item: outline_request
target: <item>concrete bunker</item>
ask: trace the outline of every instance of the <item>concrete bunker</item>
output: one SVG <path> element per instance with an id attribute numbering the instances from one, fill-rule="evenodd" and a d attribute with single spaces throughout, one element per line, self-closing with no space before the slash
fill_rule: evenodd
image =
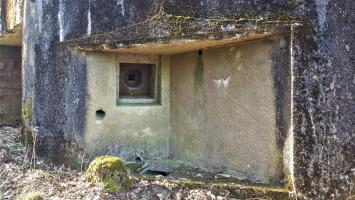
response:
<path id="1" fill-rule="evenodd" d="M 290 66 L 289 37 L 284 35 L 276 35 L 260 39 L 225 45 L 191 49 L 165 54 L 161 52 L 150 54 L 112 53 L 87 53 L 88 72 L 87 123 L 84 141 L 86 150 L 92 153 L 117 155 L 129 162 L 148 163 L 143 171 L 153 174 L 184 176 L 183 168 L 196 169 L 194 177 L 202 171 L 209 171 L 217 174 L 224 173 L 237 179 L 275 185 L 283 184 L 285 174 L 282 160 L 284 144 L 290 124 Z M 98 110 L 105 110 L 105 118 L 96 124 Z M 129 93 L 129 88 L 137 88 L 138 92 Z"/>

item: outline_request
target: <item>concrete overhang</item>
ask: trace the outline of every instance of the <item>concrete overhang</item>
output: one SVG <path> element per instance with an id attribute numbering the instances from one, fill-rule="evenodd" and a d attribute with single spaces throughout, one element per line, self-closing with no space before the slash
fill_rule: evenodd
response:
<path id="1" fill-rule="evenodd" d="M 292 20 L 288 19 L 284 20 L 256 19 L 221 20 L 209 19 L 196 19 L 180 16 L 176 17 L 168 15 L 169 21 L 164 16 L 146 23 L 137 24 L 132 26 L 123 28 L 115 32 L 96 34 L 77 39 L 68 40 L 60 43 L 61 45 L 65 45 L 79 51 L 98 52 L 124 53 L 145 54 L 157 54 L 164 55 L 181 53 L 196 50 L 219 46 L 236 44 L 242 42 L 259 39 L 276 34 L 290 33 L 292 24 L 299 24 L 300 20 Z"/>
<path id="2" fill-rule="evenodd" d="M 247 41 L 259 39 L 264 38 L 268 36 L 273 35 L 272 33 L 261 33 L 263 34 L 247 33 L 249 34 L 239 35 L 238 34 L 233 37 L 225 38 L 220 38 L 200 39 L 174 39 L 160 38 L 153 42 L 145 43 L 136 43 L 126 47 L 116 48 L 109 45 L 111 44 L 103 44 L 95 48 L 88 48 L 76 47 L 76 50 L 87 51 L 101 52 L 122 53 L 148 54 L 155 54 L 164 55 L 175 54 L 197 50 L 204 49 L 211 47 L 222 46 L 227 45 L 231 45 Z"/>

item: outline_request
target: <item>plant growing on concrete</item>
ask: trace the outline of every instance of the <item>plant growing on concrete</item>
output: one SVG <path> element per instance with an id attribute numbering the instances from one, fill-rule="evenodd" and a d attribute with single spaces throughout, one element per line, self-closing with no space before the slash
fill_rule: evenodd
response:
<path id="1" fill-rule="evenodd" d="M 133 183 L 128 176 L 127 173 L 125 164 L 120 158 L 112 156 L 99 156 L 94 159 L 90 164 L 86 172 L 86 180 L 93 182 L 103 184 L 104 189 L 110 192 L 119 192 L 132 189 L 134 187 Z"/>

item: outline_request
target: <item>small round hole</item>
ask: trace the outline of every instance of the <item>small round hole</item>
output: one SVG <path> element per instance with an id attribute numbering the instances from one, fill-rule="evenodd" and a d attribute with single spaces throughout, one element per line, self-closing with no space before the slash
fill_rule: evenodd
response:
<path id="1" fill-rule="evenodd" d="M 100 121 L 104 119 L 106 114 L 105 115 L 105 111 L 104 111 L 100 109 L 101 110 L 97 110 L 96 113 L 96 120 Z"/>
<path id="2" fill-rule="evenodd" d="M 199 50 L 198 53 L 198 55 L 203 55 L 203 50 Z"/>

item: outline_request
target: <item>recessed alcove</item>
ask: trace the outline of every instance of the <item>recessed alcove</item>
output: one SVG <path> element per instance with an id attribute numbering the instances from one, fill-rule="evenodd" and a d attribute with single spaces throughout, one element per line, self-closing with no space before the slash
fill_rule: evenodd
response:
<path id="1" fill-rule="evenodd" d="M 182 176 L 184 169 L 200 173 L 204 170 L 216 174 L 228 174 L 232 181 L 243 180 L 272 185 L 282 185 L 284 179 L 283 152 L 284 144 L 290 124 L 290 65 L 289 38 L 283 34 L 232 44 L 227 44 L 201 48 L 197 46 L 193 49 L 178 51 L 178 47 L 172 54 L 157 54 L 105 53 L 87 52 L 88 69 L 87 130 L 85 137 L 87 151 L 97 154 L 111 154 L 119 156 L 128 162 L 136 162 L 148 167 L 142 168 L 140 173 L 146 172 L 160 174 L 164 173 L 168 176 Z M 99 107 L 106 111 L 106 118 L 99 124 L 93 123 L 95 118 L 90 111 Z"/>

